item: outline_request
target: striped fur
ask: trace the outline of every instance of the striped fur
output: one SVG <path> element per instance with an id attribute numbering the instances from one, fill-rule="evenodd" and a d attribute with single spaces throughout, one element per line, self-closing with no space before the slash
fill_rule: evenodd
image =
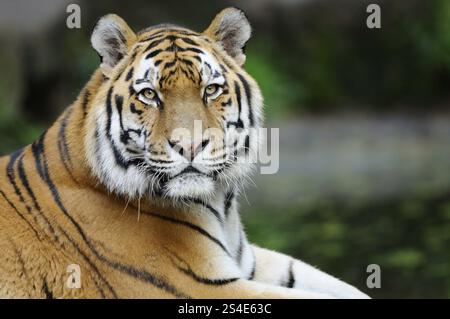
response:
<path id="1" fill-rule="evenodd" d="M 245 179 L 252 170 L 252 164 L 239 159 L 255 153 L 260 142 L 253 129 L 262 126 L 262 98 L 257 83 L 241 68 L 246 58 L 242 50 L 250 35 L 250 25 L 241 11 L 230 8 L 220 12 L 205 32 L 199 33 L 173 25 L 156 26 L 134 34 L 122 19 L 113 15 L 102 18 L 94 29 L 92 44 L 102 58 L 102 62 L 76 100 L 46 132 L 32 144 L 0 160 L 0 297 L 69 298 L 271 298 L 366 297 L 358 290 L 293 258 L 251 245 L 248 241 L 240 221 L 237 200 Z M 198 141 L 175 137 L 171 134 L 180 127 L 193 134 L 196 120 L 202 121 L 202 139 Z M 81 270 L 81 289 L 69 288 L 67 266 L 78 264 Z M 208 129 L 215 129 L 216 135 L 208 135 Z"/>

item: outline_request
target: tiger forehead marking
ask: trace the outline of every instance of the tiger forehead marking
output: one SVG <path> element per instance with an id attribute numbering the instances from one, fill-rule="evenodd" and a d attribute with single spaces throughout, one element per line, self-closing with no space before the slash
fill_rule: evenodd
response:
<path id="1" fill-rule="evenodd" d="M 211 44 L 209 40 L 202 35 L 181 30 L 161 30 L 153 32 L 150 36 L 143 34 L 143 40 L 136 45 L 135 52 L 132 56 L 134 60 L 132 68 L 136 68 L 137 72 L 134 73 L 134 86 L 138 86 L 143 83 L 150 83 L 152 87 L 159 90 L 164 93 L 167 93 L 177 85 L 192 86 L 199 88 L 213 80 L 218 84 L 224 85 L 226 81 L 224 75 L 227 71 L 226 62 L 219 58 L 218 54 Z"/>
<path id="2" fill-rule="evenodd" d="M 169 88 L 176 80 L 177 76 L 183 75 L 195 84 L 199 85 L 212 75 L 219 76 L 218 70 L 212 71 L 212 64 L 216 64 L 208 51 L 212 50 L 211 46 L 202 36 L 195 34 L 186 35 L 186 32 L 179 30 L 168 30 L 164 32 L 160 32 L 156 39 L 149 40 L 141 54 L 143 58 L 140 65 L 145 68 L 145 66 L 154 68 L 161 72 L 158 78 L 158 87 L 163 90 Z M 143 77 L 147 71 L 142 69 Z"/>

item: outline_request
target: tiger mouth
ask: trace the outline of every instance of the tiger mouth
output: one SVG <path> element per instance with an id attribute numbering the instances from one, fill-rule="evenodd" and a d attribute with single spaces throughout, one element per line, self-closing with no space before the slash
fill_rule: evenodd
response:
<path id="1" fill-rule="evenodd" d="M 220 167 L 213 170 L 207 173 L 203 172 L 191 165 L 187 166 L 179 172 L 173 175 L 168 172 L 153 170 L 150 172 L 150 176 L 157 176 L 157 183 L 153 186 L 162 190 L 167 188 L 168 183 L 175 182 L 183 182 L 191 184 L 195 184 L 201 181 L 205 182 L 209 180 L 210 181 L 215 183 L 220 180 L 220 176 L 223 171 L 231 165 L 228 164 L 226 165 L 220 165 Z"/>
<path id="2" fill-rule="evenodd" d="M 179 173 L 171 177 L 173 179 L 181 176 L 190 175 L 197 175 L 211 177 L 211 176 L 200 171 L 191 165 L 190 165 L 184 169 Z"/>

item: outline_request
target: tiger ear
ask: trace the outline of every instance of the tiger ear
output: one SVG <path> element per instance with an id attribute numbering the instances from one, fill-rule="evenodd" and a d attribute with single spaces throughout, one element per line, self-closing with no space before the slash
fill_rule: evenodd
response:
<path id="1" fill-rule="evenodd" d="M 96 24 L 91 35 L 91 42 L 92 46 L 97 52 L 101 58 L 101 63 L 100 67 L 105 75 L 108 75 L 113 67 L 127 54 L 131 46 L 136 42 L 137 38 L 135 34 L 123 19 L 114 14 L 108 14 L 108 15 L 101 17 Z"/>
<path id="2" fill-rule="evenodd" d="M 251 28 L 250 24 L 242 10 L 231 7 L 225 9 L 218 13 L 211 23 L 209 27 L 205 30 L 203 34 L 214 40 L 222 46 L 223 48 L 240 66 L 244 64 L 246 57 L 244 51 L 245 44 L 251 36 Z"/>

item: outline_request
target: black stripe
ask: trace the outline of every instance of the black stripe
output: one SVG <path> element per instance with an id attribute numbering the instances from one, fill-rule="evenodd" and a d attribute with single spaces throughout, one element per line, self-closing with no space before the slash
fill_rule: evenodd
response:
<path id="1" fill-rule="evenodd" d="M 161 38 L 163 39 L 158 39 L 151 42 L 144 51 L 145 52 L 149 51 L 150 50 L 155 47 L 167 39 L 165 38 Z"/>
<path id="2" fill-rule="evenodd" d="M 188 298 L 190 297 L 178 291 L 175 287 L 168 283 L 165 279 L 156 277 L 156 276 L 144 270 L 141 270 L 129 265 L 119 263 L 108 259 L 93 249 L 94 252 L 99 259 L 104 262 L 109 266 L 130 276 L 136 279 L 153 285 L 179 298 Z"/>
<path id="3" fill-rule="evenodd" d="M 250 148 L 250 136 L 248 135 L 246 135 L 244 145 L 244 152 L 247 156 L 249 154 Z"/>
<path id="4" fill-rule="evenodd" d="M 167 28 L 165 28 L 160 30 L 153 33 L 146 38 L 138 42 L 146 42 L 152 40 L 156 38 L 164 37 L 164 40 L 168 39 L 172 41 L 178 37 L 174 35 L 168 35 L 166 34 L 175 32 L 179 35 L 190 36 L 196 36 L 196 37 L 200 36 L 200 34 L 188 31 L 181 29 Z"/>
<path id="5" fill-rule="evenodd" d="M 209 70 L 209 73 L 212 74 L 213 72 L 213 70 L 211 66 L 208 62 L 205 61 L 204 64 Z"/>
<path id="6" fill-rule="evenodd" d="M 10 159 L 7 165 L 7 176 L 9 181 L 13 187 L 16 194 L 19 198 L 19 199 L 25 206 L 28 212 L 31 213 L 31 207 L 26 203 L 22 193 L 18 187 L 16 183 L 15 178 L 14 165 L 18 158 L 22 155 L 24 149 L 20 149 L 10 155 Z"/>
<path id="7" fill-rule="evenodd" d="M 176 35 L 171 34 L 169 35 L 168 35 L 164 38 L 172 42 L 176 41 L 178 38 L 178 36 Z"/>
<path id="8" fill-rule="evenodd" d="M 131 103 L 130 106 L 130 112 L 134 113 L 138 115 L 140 115 L 144 112 L 141 110 L 139 110 L 137 109 L 135 104 L 133 103 Z"/>
<path id="9" fill-rule="evenodd" d="M 37 141 L 32 144 L 32 151 L 35 161 L 36 167 L 41 178 L 46 183 L 50 190 L 54 200 L 57 205 L 64 213 L 68 217 L 72 220 L 72 217 L 68 213 L 63 205 L 59 194 L 53 182 L 50 177 L 44 151 L 45 145 L 44 147 L 45 132 Z M 41 159 L 41 156 L 45 158 Z"/>
<path id="10" fill-rule="evenodd" d="M 234 82 L 236 97 L 238 105 L 238 121 L 242 120 L 241 119 L 242 104 L 241 97 L 241 91 L 238 83 L 236 82 Z"/>
<path id="11" fill-rule="evenodd" d="M 221 104 L 223 107 L 230 106 L 232 103 L 232 101 L 230 97 L 227 101 L 221 103 Z"/>
<path id="12" fill-rule="evenodd" d="M 177 268 L 182 272 L 190 277 L 196 281 L 203 284 L 217 286 L 225 285 L 236 281 L 240 279 L 239 277 L 225 278 L 213 279 L 200 276 L 194 272 L 187 262 L 184 260 L 177 254 L 169 250 L 169 253 L 175 257 L 178 261 L 185 265 L 185 267 L 181 267 L 177 265 Z M 175 264 L 177 263 L 173 261 L 173 258 L 171 258 L 174 263 Z"/>
<path id="13" fill-rule="evenodd" d="M 184 63 L 185 64 L 189 66 L 192 66 L 193 64 L 193 62 L 189 60 L 181 58 L 179 58 L 179 61 Z"/>
<path id="14" fill-rule="evenodd" d="M 225 217 L 228 217 L 230 211 L 229 210 L 231 206 L 235 195 L 234 192 L 228 192 L 225 196 L 224 209 L 225 213 Z"/>
<path id="15" fill-rule="evenodd" d="M 115 144 L 112 138 L 111 132 L 112 120 L 112 97 L 113 87 L 111 87 L 108 92 L 106 101 L 107 119 L 106 131 L 105 133 L 106 135 L 112 150 L 117 165 L 122 168 L 124 169 L 128 169 L 128 168 L 131 164 L 130 162 L 123 158 L 122 154 L 120 153 Z"/>
<path id="16" fill-rule="evenodd" d="M 172 67 L 176 64 L 177 60 L 175 58 L 173 61 L 167 62 L 164 64 L 163 69 L 171 68 Z"/>
<path id="17" fill-rule="evenodd" d="M 242 83 L 244 87 L 245 94 L 246 94 L 249 113 L 249 119 L 250 127 L 253 127 L 254 125 L 254 118 L 252 106 L 252 96 L 250 86 L 248 82 L 240 73 L 237 74 Z"/>
<path id="18" fill-rule="evenodd" d="M 192 47 L 188 47 L 183 49 L 185 50 L 183 51 L 190 51 L 200 54 L 205 54 L 204 51 L 198 48 Z"/>
<path id="19" fill-rule="evenodd" d="M 89 101 L 91 94 L 89 91 L 90 90 L 85 89 L 85 91 L 83 95 L 83 98 L 81 104 L 83 112 L 83 117 L 86 117 L 87 113 L 87 109 Z"/>
<path id="20" fill-rule="evenodd" d="M 293 288 L 295 284 L 295 277 L 293 271 L 294 260 L 291 259 L 290 264 L 289 262 L 288 275 L 288 279 L 286 283 L 286 287 L 291 288 Z"/>
<path id="21" fill-rule="evenodd" d="M 199 46 L 198 43 L 197 43 L 191 39 L 189 38 L 182 37 L 178 38 L 180 39 L 184 42 L 191 45 L 198 46 Z"/>
<path id="22" fill-rule="evenodd" d="M 220 223 L 223 223 L 222 217 L 220 213 L 214 208 L 210 205 L 202 200 L 197 198 L 186 198 L 186 199 L 202 206 L 209 210 L 217 219 Z"/>
<path id="23" fill-rule="evenodd" d="M 136 49 L 132 54 L 129 59 L 129 61 L 133 61 L 136 57 L 138 52 Z"/>
<path id="24" fill-rule="evenodd" d="M 68 142 L 67 144 L 66 134 L 67 122 L 72 112 L 72 108 L 69 108 L 66 112 L 61 122 L 60 128 L 58 134 L 58 149 L 62 163 L 65 168 L 73 180 L 76 181 L 76 180 L 72 173 L 72 163 L 69 151 Z"/>
<path id="25" fill-rule="evenodd" d="M 230 126 L 234 126 L 237 129 L 243 129 L 244 127 L 244 125 L 241 119 L 239 117 L 238 121 L 235 122 L 231 121 L 227 122 L 227 128 L 232 127 Z"/>
<path id="26" fill-rule="evenodd" d="M 45 279 L 43 285 L 42 290 L 44 293 L 46 299 L 55 299 L 53 294 L 51 290 L 49 288 L 46 280 Z"/>
<path id="27" fill-rule="evenodd" d="M 187 227 L 203 235 L 212 241 L 220 247 L 221 247 L 224 252 L 229 256 L 231 257 L 231 255 L 228 251 L 227 249 L 222 242 L 213 236 L 205 230 L 202 228 L 196 225 L 186 221 L 180 220 L 167 216 L 156 213 L 148 212 L 145 213 L 152 216 L 153 216 L 172 223 L 182 225 Z"/>
<path id="28" fill-rule="evenodd" d="M 159 38 L 163 37 L 164 35 L 160 33 L 166 32 L 164 31 L 166 30 L 162 30 L 160 31 L 159 31 L 146 38 L 143 38 L 145 39 L 138 41 L 141 42 L 145 42 Z"/>
<path id="29" fill-rule="evenodd" d="M 123 122 L 123 117 L 122 113 L 123 107 L 123 97 L 120 95 L 115 95 L 115 103 L 116 107 L 119 117 L 119 122 L 121 130 L 121 139 L 124 144 L 128 141 L 129 137 L 124 127 Z M 123 135 L 124 135 L 124 133 L 127 137 L 126 139 Z"/>
<path id="30" fill-rule="evenodd" d="M 239 235 L 239 243 L 238 248 L 236 254 L 236 260 L 239 266 L 241 265 L 242 261 L 243 250 L 244 242 L 244 238 L 242 229 L 241 228 Z"/>
<path id="31" fill-rule="evenodd" d="M 119 71 L 118 75 L 115 77 L 114 82 L 118 81 L 121 77 L 124 72 L 125 72 L 126 68 L 126 66 L 122 67 Z M 120 57 L 119 61 L 121 59 Z"/>
<path id="32" fill-rule="evenodd" d="M 131 140 L 129 132 L 133 132 L 140 136 L 142 132 L 140 131 L 142 130 L 129 129 L 125 129 L 123 122 L 123 113 L 122 115 L 123 107 L 123 96 L 119 95 L 115 95 L 115 101 L 116 107 L 119 117 L 119 121 L 121 130 L 120 135 L 120 140 L 123 144 L 127 145 L 130 138 Z M 127 160 L 123 159 L 129 165 L 133 165 L 131 164 L 137 165 L 143 161 L 144 160 L 137 160 L 139 159 L 131 160 Z"/>
<path id="33" fill-rule="evenodd" d="M 136 93 L 134 89 L 132 84 L 130 84 L 129 87 L 129 94 L 131 98 L 135 93 Z"/>
<path id="34" fill-rule="evenodd" d="M 156 159 L 151 159 L 150 157 L 149 161 L 156 163 L 163 164 L 172 163 L 174 162 L 170 160 Z M 155 155 L 159 155 L 161 153 L 155 152 L 150 152 Z"/>
<path id="35" fill-rule="evenodd" d="M 227 122 L 227 128 L 229 128 L 231 126 L 235 126 L 236 130 L 237 129 L 241 128 L 242 130 L 244 128 L 244 124 L 241 118 L 242 103 L 241 98 L 241 91 L 238 83 L 235 80 L 234 84 L 237 102 L 238 104 L 238 117 L 237 121 L 234 122 L 232 121 Z"/>
<path id="36" fill-rule="evenodd" d="M 233 145 L 233 150 L 234 148 L 233 154 L 233 158 L 236 163 L 237 160 L 238 150 L 237 146 L 238 142 L 237 139 Z"/>
<path id="37" fill-rule="evenodd" d="M 163 51 L 161 49 L 157 49 L 153 51 L 146 55 L 145 59 L 147 60 L 154 57 Z"/>
<path id="38" fill-rule="evenodd" d="M 196 281 L 203 284 L 219 286 L 221 285 L 225 285 L 236 281 L 240 279 L 241 278 L 235 277 L 231 278 L 213 279 L 202 277 L 194 273 L 191 269 L 187 269 L 180 267 L 178 267 L 178 269 Z"/>
<path id="39" fill-rule="evenodd" d="M 199 56 L 195 55 L 196 56 L 192 56 L 193 59 L 194 57 L 197 61 L 201 63 L 202 61 L 202 60 Z M 197 69 L 197 73 L 200 77 L 200 74 L 198 70 Z M 201 81 L 200 78 L 199 81 Z"/>
<path id="40" fill-rule="evenodd" d="M 132 76 L 133 78 L 134 69 L 132 66 L 126 76 L 125 80 L 127 81 L 131 80 Z"/>
<path id="41" fill-rule="evenodd" d="M 18 210 L 14 204 L 13 204 L 2 190 L 0 190 L 0 193 L 5 200 L 13 209 L 19 216 L 31 229 L 35 234 L 36 238 L 40 239 L 37 231 L 31 224 Z"/>
<path id="42" fill-rule="evenodd" d="M 190 70 L 188 71 L 187 72 L 185 68 L 181 68 L 181 73 L 182 71 L 184 75 L 189 79 L 193 81 L 195 81 L 195 78 L 194 80 L 193 75 L 191 71 Z"/>
<path id="43" fill-rule="evenodd" d="M 70 107 L 66 112 L 61 122 L 61 125 L 58 134 L 58 138 L 61 144 L 61 149 L 64 160 L 68 162 L 67 164 L 72 165 L 71 158 L 70 159 L 69 149 L 66 138 L 66 133 L 67 123 L 69 118 L 72 113 L 72 109 Z"/>
<path id="44" fill-rule="evenodd" d="M 20 268 L 22 272 L 22 275 L 26 278 L 27 282 L 31 282 L 31 281 L 26 265 L 24 258 L 23 259 L 22 249 L 19 249 L 12 239 L 11 238 L 7 238 L 8 241 L 12 247 L 15 254 L 17 258 L 18 263 L 20 264 Z"/>
<path id="45" fill-rule="evenodd" d="M 23 162 L 23 156 L 21 156 L 18 163 L 18 169 L 19 177 L 28 194 L 32 200 L 35 208 L 41 215 L 49 228 L 50 232 L 55 236 L 55 232 L 53 226 L 51 225 L 49 220 L 43 215 L 42 210 L 40 206 L 37 201 L 36 197 L 30 185 L 26 174 L 24 169 Z"/>
<path id="46" fill-rule="evenodd" d="M 192 36 L 197 37 L 201 35 L 198 33 L 193 32 L 186 30 L 178 29 L 174 29 L 170 31 L 175 31 L 179 34 L 187 36 Z"/>
<path id="47" fill-rule="evenodd" d="M 251 249 L 251 250 L 253 257 L 253 262 L 252 269 L 249 276 L 248 280 L 253 280 L 255 275 L 256 269 L 256 260 L 253 249 Z"/>
<path id="48" fill-rule="evenodd" d="M 220 64 L 220 66 L 222 70 L 222 71 L 224 74 L 228 73 L 228 71 L 226 67 L 224 66 L 226 65 Z"/>

